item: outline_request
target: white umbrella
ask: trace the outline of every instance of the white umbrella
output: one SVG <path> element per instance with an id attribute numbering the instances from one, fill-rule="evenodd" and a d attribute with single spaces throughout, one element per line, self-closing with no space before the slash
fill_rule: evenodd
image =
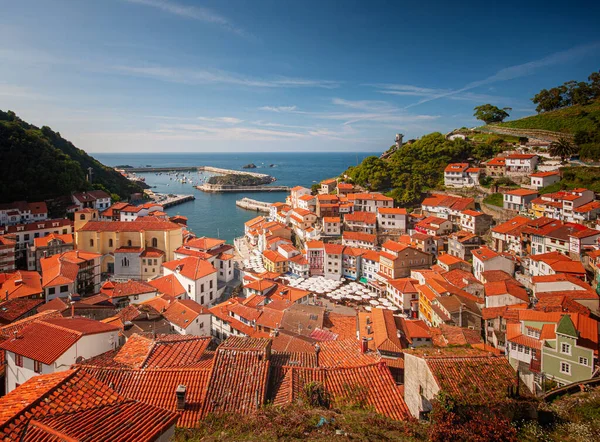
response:
<path id="1" fill-rule="evenodd" d="M 399 308 L 395 306 L 388 306 L 387 309 L 392 311 L 396 311 L 400 309 Z"/>
<path id="2" fill-rule="evenodd" d="M 377 305 L 376 307 L 375 305 L 375 308 L 384 309 L 385 307 L 381 305 Z"/>
<path id="3" fill-rule="evenodd" d="M 371 298 L 376 298 L 379 296 L 376 293 L 372 292 L 370 292 L 369 295 Z"/>
<path id="4" fill-rule="evenodd" d="M 369 303 L 374 306 L 380 305 L 379 304 L 379 302 L 375 300 L 370 300 Z"/>
<path id="5" fill-rule="evenodd" d="M 362 297 L 361 298 L 366 300 L 370 299 L 370 296 L 365 294 L 364 294 L 360 296 Z"/>

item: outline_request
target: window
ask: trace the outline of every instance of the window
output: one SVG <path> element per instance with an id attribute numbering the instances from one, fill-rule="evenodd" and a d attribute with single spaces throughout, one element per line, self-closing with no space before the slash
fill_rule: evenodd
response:
<path id="1" fill-rule="evenodd" d="M 204 296 L 201 296 L 200 300 L 200 304 L 202 304 L 203 306 L 204 302 Z"/>
<path id="2" fill-rule="evenodd" d="M 48 289 L 48 294 L 50 295 L 54 295 L 56 291 L 55 287 L 52 287 Z"/>
<path id="3" fill-rule="evenodd" d="M 530 354 L 530 349 L 529 347 L 525 347 L 525 354 L 528 355 Z"/>
<path id="4" fill-rule="evenodd" d="M 157 248 L 158 246 L 158 239 L 156 238 L 152 238 L 152 247 Z"/>
<path id="5" fill-rule="evenodd" d="M 583 357 L 579 357 L 579 363 L 583 365 L 588 366 L 589 363 L 587 358 Z"/>
<path id="6" fill-rule="evenodd" d="M 92 239 L 89 240 L 90 247 L 93 247 L 94 245 L 94 240 Z"/>
<path id="7" fill-rule="evenodd" d="M 19 367 L 23 367 L 23 356 L 18 354 L 15 354 L 15 365 Z"/>
<path id="8" fill-rule="evenodd" d="M 201 284 L 201 291 L 200 289 L 201 293 L 204 292 L 204 284 Z"/>
<path id="9" fill-rule="evenodd" d="M 570 368 L 571 368 L 569 363 L 563 362 L 561 362 L 560 365 L 560 372 L 566 374 L 570 374 L 571 372 Z"/>
<path id="10" fill-rule="evenodd" d="M 84 214 L 80 214 L 80 220 L 85 220 L 85 215 Z"/>
<path id="11" fill-rule="evenodd" d="M 571 345 L 566 343 L 562 343 L 561 346 L 561 353 L 568 354 L 570 355 L 571 353 Z"/>
<path id="12" fill-rule="evenodd" d="M 132 241 L 130 240 L 128 240 L 127 243 L 128 246 L 132 246 Z"/>
<path id="13" fill-rule="evenodd" d="M 42 363 L 40 361 L 34 360 L 34 371 L 37 373 L 41 373 L 42 371 Z"/>
<path id="14" fill-rule="evenodd" d="M 213 287 L 213 280 L 210 280 L 209 284 L 209 288 L 212 289 Z"/>
<path id="15" fill-rule="evenodd" d="M 109 242 L 109 247 L 113 247 L 113 239 L 109 239 L 108 244 Z"/>
<path id="16" fill-rule="evenodd" d="M 64 285 L 60 287 L 60 293 L 64 293 L 68 291 L 68 285 Z"/>
<path id="17" fill-rule="evenodd" d="M 188 285 L 188 293 L 191 293 L 191 285 Z"/>

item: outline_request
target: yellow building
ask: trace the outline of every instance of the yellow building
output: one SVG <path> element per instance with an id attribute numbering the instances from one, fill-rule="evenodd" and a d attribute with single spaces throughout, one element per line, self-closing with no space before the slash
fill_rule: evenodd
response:
<path id="1" fill-rule="evenodd" d="M 277 252 L 270 250 L 265 250 L 263 253 L 263 263 L 266 270 L 272 272 L 283 274 L 288 272 L 288 259 L 283 256 Z"/>
<path id="2" fill-rule="evenodd" d="M 76 225 L 75 237 L 76 249 L 102 254 L 101 272 L 114 273 L 114 250 L 124 247 L 151 248 L 165 252 L 164 261 L 174 260 L 174 251 L 182 246 L 183 240 L 182 225 L 152 217 L 141 217 L 134 221 L 125 222 L 119 221 L 89 221 L 82 225 Z M 79 222 L 79 216 L 76 212 L 76 218 Z"/>
<path id="3" fill-rule="evenodd" d="M 436 316 L 432 308 L 432 304 L 436 298 L 436 294 L 429 287 L 425 285 L 418 285 L 416 287 L 419 293 L 419 318 L 425 321 L 428 325 L 432 326 L 434 321 L 434 316 Z"/>

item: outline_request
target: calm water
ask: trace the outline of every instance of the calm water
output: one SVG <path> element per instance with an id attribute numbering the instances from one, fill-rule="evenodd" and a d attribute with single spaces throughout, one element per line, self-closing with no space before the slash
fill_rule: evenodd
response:
<path id="1" fill-rule="evenodd" d="M 133 154 L 103 154 L 97 153 L 92 155 L 106 165 L 113 166 L 126 164 L 135 167 L 150 165 L 154 167 L 187 166 L 210 166 L 241 170 L 245 164 L 252 163 L 258 166 L 254 171 L 268 174 L 277 178 L 276 184 L 284 185 L 292 187 L 298 185 L 309 187 L 316 182 L 338 175 L 367 156 L 377 154 L 369 153 L 236 153 L 225 154 L 213 153 Z M 236 207 L 235 201 L 244 197 L 270 202 L 285 201 L 286 192 L 257 192 L 222 194 L 210 194 L 195 190 L 191 184 L 182 184 L 170 179 L 170 175 L 149 173 L 144 175 L 147 184 L 153 187 L 153 191 L 161 193 L 195 194 L 196 200 L 166 209 L 170 216 L 178 214 L 187 216 L 190 229 L 198 236 L 220 237 L 231 243 L 235 237 L 242 235 L 244 230 L 243 223 L 257 215 L 257 213 Z M 185 173 L 194 179 L 198 177 L 197 173 Z M 273 168 L 268 166 L 275 163 Z"/>

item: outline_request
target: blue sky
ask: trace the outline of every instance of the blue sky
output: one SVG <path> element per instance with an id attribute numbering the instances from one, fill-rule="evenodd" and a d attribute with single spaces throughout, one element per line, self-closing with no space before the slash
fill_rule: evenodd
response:
<path id="1" fill-rule="evenodd" d="M 513 118 L 535 113 L 530 98 L 538 91 L 572 79 L 581 80 L 600 68 L 600 3 L 596 1 L 546 2 L 417 1 L 249 0 L 208 1 L 192 0 L 42 0 L 3 1 L 0 23 L 0 110 L 10 109 L 36 125 L 48 125 L 88 152 L 253 151 L 382 151 L 391 145 L 397 131 L 412 139 L 430 132 L 475 125 L 473 106 L 489 103 L 513 108 Z"/>

